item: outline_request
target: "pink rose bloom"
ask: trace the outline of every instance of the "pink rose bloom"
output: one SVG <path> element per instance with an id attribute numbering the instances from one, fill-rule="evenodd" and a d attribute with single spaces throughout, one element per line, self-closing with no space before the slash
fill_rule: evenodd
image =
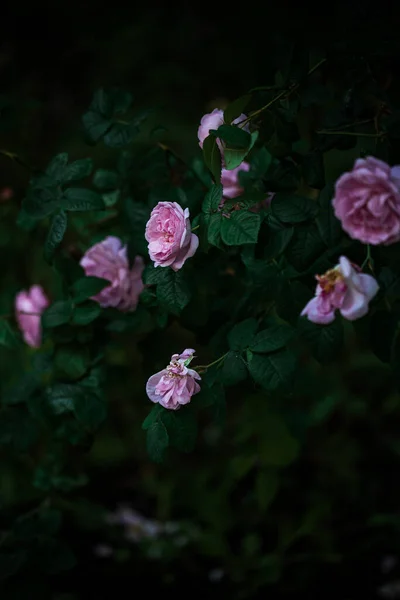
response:
<path id="1" fill-rule="evenodd" d="M 149 255 L 155 266 L 167 267 L 169 266 L 175 271 L 181 269 L 187 259 L 193 256 L 197 249 L 199 244 L 199 240 L 197 236 L 191 232 L 191 226 L 189 218 L 189 208 L 183 210 L 181 206 L 174 202 L 159 202 L 156 207 L 152 210 L 149 220 L 146 225 L 145 237 L 148 242 Z"/>
<path id="2" fill-rule="evenodd" d="M 316 276 L 318 283 L 315 297 L 309 301 L 303 310 L 300 316 L 307 316 L 310 321 L 320 324 L 329 324 L 335 319 L 335 311 L 339 310 L 344 318 L 351 321 L 358 319 L 367 314 L 369 307 L 369 303 L 378 291 L 379 287 L 377 282 L 372 276 L 361 273 L 359 267 L 351 263 L 346 257 L 341 256 L 338 265 L 321 276 Z"/>
<path id="3" fill-rule="evenodd" d="M 126 247 L 118 237 L 108 236 L 101 242 L 96 244 L 87 250 L 80 262 L 87 276 L 93 276 L 110 280 L 110 285 L 91 298 L 105 308 L 112 307 L 122 311 L 132 311 L 136 309 L 140 295 L 144 288 L 142 277 L 144 266 L 142 257 L 136 256 L 134 263 L 130 270 Z"/>
<path id="4" fill-rule="evenodd" d="M 200 125 L 198 129 L 198 134 L 199 144 L 202 149 L 204 141 L 208 136 L 211 129 L 217 130 L 224 122 L 224 115 L 223 110 L 219 109 L 215 109 L 210 113 L 204 115 L 201 120 Z M 232 124 L 237 124 L 241 122 L 247 118 L 246 114 L 242 114 L 234 120 Z M 222 153 L 223 151 L 222 146 L 218 139 L 218 145 Z M 244 128 L 245 131 L 249 131 L 248 123 Z"/>
<path id="5" fill-rule="evenodd" d="M 382 244 L 387 245 L 400 241 L 400 166 L 391 167 L 385 163 L 373 157 L 356 160 L 353 170 L 342 175 L 337 181 L 335 187 L 335 196 L 332 203 L 336 217 L 340 220 L 343 228 L 351 238 L 373 245 Z"/>
<path id="6" fill-rule="evenodd" d="M 147 382 L 146 387 L 146 393 L 152 402 L 161 404 L 165 409 L 177 410 L 182 405 L 189 403 L 192 396 L 200 391 L 200 385 L 195 381 L 201 379 L 200 375 L 194 370 L 187 367 L 193 358 L 195 350 L 191 349 L 186 349 L 181 355 L 175 354 L 171 357 L 171 362 L 166 368 L 150 377 Z"/>
<path id="7" fill-rule="evenodd" d="M 41 316 L 44 311 L 49 305 L 49 301 L 44 292 L 43 288 L 38 285 L 34 285 L 27 291 L 23 290 L 16 295 L 15 302 L 15 308 L 16 320 L 21 331 L 25 342 L 30 346 L 34 348 L 40 347 L 42 339 Z"/>
<path id="8" fill-rule="evenodd" d="M 221 178 L 221 183 L 223 187 L 223 196 L 227 198 L 234 198 L 241 195 L 245 189 L 239 184 L 239 172 L 248 172 L 250 169 L 250 164 L 246 162 L 242 162 L 239 166 L 232 170 L 222 169 Z"/>

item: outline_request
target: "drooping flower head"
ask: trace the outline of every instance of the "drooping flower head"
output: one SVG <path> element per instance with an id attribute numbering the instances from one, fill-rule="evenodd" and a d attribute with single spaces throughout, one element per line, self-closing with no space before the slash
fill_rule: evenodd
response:
<path id="1" fill-rule="evenodd" d="M 331 323 L 335 318 L 335 313 L 338 309 L 346 320 L 356 320 L 366 315 L 369 309 L 369 303 L 378 291 L 379 287 L 374 277 L 360 272 L 360 268 L 349 261 L 346 257 L 342 256 L 337 266 L 320 276 L 316 276 L 318 283 L 315 296 L 302 311 L 301 316 L 305 316 L 314 323 L 323 324 Z"/>
<path id="2" fill-rule="evenodd" d="M 152 402 L 158 403 L 167 409 L 175 410 L 179 409 L 181 405 L 188 404 L 192 396 L 200 391 L 200 387 L 196 380 L 201 380 L 200 375 L 194 370 L 189 368 L 190 363 L 193 359 L 195 350 L 191 349 L 187 349 L 181 354 L 176 354 L 172 355 L 170 363 L 166 368 L 150 377 L 146 385 L 146 393 Z"/>
<path id="3" fill-rule="evenodd" d="M 15 309 L 16 319 L 23 336 L 25 342 L 30 346 L 36 348 L 40 347 L 42 339 L 41 316 L 44 311 L 49 305 L 49 301 L 43 289 L 40 285 L 33 285 L 28 291 L 24 290 L 19 292 L 15 298 Z"/>
<path id="4" fill-rule="evenodd" d="M 335 183 L 335 195 L 332 202 L 336 217 L 340 220 L 343 228 L 351 238 L 355 239 L 367 244 L 377 245 L 382 244 L 387 245 L 400 241 L 400 165 L 392 168 L 387 164 L 373 157 L 357 160 L 351 172 L 344 173 Z"/>
<path id="5" fill-rule="evenodd" d="M 210 113 L 206 114 L 202 117 L 198 131 L 199 146 L 202 148 L 205 139 L 209 136 L 210 130 L 217 130 L 224 122 L 224 114 L 223 110 L 219 109 L 215 109 Z M 244 121 L 247 117 L 243 112 L 240 116 L 233 120 L 232 124 L 238 124 Z M 218 138 L 217 142 L 223 159 L 223 145 Z M 242 127 L 245 131 L 249 132 L 249 127 L 248 123 Z"/>
<path id="6" fill-rule="evenodd" d="M 199 244 L 199 240 L 197 236 L 191 232 L 191 225 L 189 217 L 189 208 L 183 209 L 180 205 L 175 202 L 159 202 L 152 211 L 149 220 L 146 225 L 145 237 L 148 243 L 149 255 L 155 267 L 159 266 L 164 267 L 170 266 L 175 272 L 181 269 L 187 259 L 193 256 L 197 249 Z"/>
<path id="7" fill-rule="evenodd" d="M 221 178 L 221 183 L 223 187 L 223 197 L 228 198 L 234 198 L 239 196 L 244 192 L 244 188 L 241 185 L 239 181 L 239 172 L 248 172 L 250 169 L 250 164 L 246 162 L 242 162 L 239 166 L 232 170 L 222 169 Z"/>
<path id="8" fill-rule="evenodd" d="M 93 299 L 103 307 L 112 307 L 122 311 L 132 311 L 136 309 L 140 295 L 144 288 L 142 277 L 144 266 L 143 258 L 137 255 L 133 265 L 130 269 L 126 245 L 123 245 L 119 237 L 109 236 L 101 242 L 96 244 L 87 250 L 80 262 L 87 276 L 93 276 L 110 280 L 110 285 L 102 289 Z"/>

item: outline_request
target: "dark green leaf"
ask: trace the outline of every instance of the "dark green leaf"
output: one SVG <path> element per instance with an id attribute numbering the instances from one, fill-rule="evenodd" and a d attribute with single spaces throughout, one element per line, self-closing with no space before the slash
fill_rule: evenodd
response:
<path id="1" fill-rule="evenodd" d="M 77 419 L 85 426 L 91 429 L 96 428 L 104 421 L 107 415 L 107 406 L 104 398 L 94 392 L 92 392 L 88 389 L 81 398 L 74 398 L 74 411 Z"/>
<path id="2" fill-rule="evenodd" d="M 315 201 L 308 198 L 296 195 L 279 192 L 275 194 L 272 200 L 271 207 L 273 215 L 279 219 L 282 223 L 299 223 L 314 218 L 318 211 L 318 207 Z"/>
<path id="3" fill-rule="evenodd" d="M 232 170 L 239 166 L 253 147 L 256 142 L 258 138 L 258 131 L 256 131 L 251 134 L 251 138 L 250 145 L 245 149 L 241 149 L 225 148 L 224 152 L 225 168 L 228 170 Z"/>
<path id="4" fill-rule="evenodd" d="M 225 142 L 227 147 L 231 149 L 239 149 L 241 150 L 249 148 L 251 141 L 251 137 L 249 133 L 243 129 L 239 127 L 232 125 L 222 124 L 214 134 L 217 138 L 221 139 Z M 216 130 L 212 130 L 213 132 Z"/>
<path id="5" fill-rule="evenodd" d="M 0 319 L 0 346 L 4 346 L 9 348 L 18 347 L 18 339 L 15 333 L 6 319 L 2 318 L 4 319 Z"/>
<path id="6" fill-rule="evenodd" d="M 94 110 L 89 110 L 83 115 L 82 120 L 85 129 L 90 139 L 94 142 L 99 141 L 108 130 L 111 125 L 111 121 L 103 116 L 102 114 Z"/>
<path id="7" fill-rule="evenodd" d="M 170 312 L 174 314 L 179 314 L 183 308 L 187 305 L 191 297 L 191 293 L 189 288 L 181 271 L 175 272 L 171 269 L 164 269 L 165 274 L 162 280 L 157 284 L 157 297 L 161 305 L 162 305 Z"/>
<path id="8" fill-rule="evenodd" d="M 64 211 L 60 211 L 60 212 L 54 215 L 51 222 L 50 228 L 47 235 L 44 248 L 44 256 L 46 261 L 49 262 L 51 261 L 53 256 L 56 249 L 60 244 L 63 238 L 67 228 L 67 216 Z"/>
<path id="9" fill-rule="evenodd" d="M 73 305 L 70 299 L 66 301 L 58 301 L 54 303 L 43 313 L 42 318 L 42 324 L 44 328 L 51 328 L 56 327 L 65 323 L 69 322 L 72 312 Z"/>
<path id="10" fill-rule="evenodd" d="M 37 187 L 31 186 L 28 190 L 27 194 L 22 204 L 23 211 L 30 217 L 37 219 L 45 218 L 61 208 L 62 208 L 62 193 L 59 187 L 52 185 L 47 185 L 42 187 Z"/>
<path id="11" fill-rule="evenodd" d="M 210 171 L 216 183 L 219 184 L 221 179 L 221 156 L 220 151 L 217 144 L 217 139 L 213 135 L 209 135 L 204 141 L 203 146 L 203 157 L 206 165 Z"/>
<path id="12" fill-rule="evenodd" d="M 324 364 L 329 363 L 339 355 L 343 344 L 343 326 L 341 318 L 337 317 L 332 323 L 324 325 L 316 324 L 303 317 L 299 323 L 299 330 L 300 334 L 310 347 L 313 356 L 320 362 Z"/>
<path id="13" fill-rule="evenodd" d="M 6 579 L 16 574 L 24 564 L 26 560 L 26 551 L 22 548 L 14 552 L 10 551 L 8 552 L 5 550 L 0 553 L 0 580 Z"/>
<path id="14" fill-rule="evenodd" d="M 248 365 L 250 373 L 254 380 L 268 390 L 273 391 L 280 389 L 288 388 L 292 381 L 296 366 L 296 361 L 294 355 L 284 349 L 271 354 L 256 354 L 248 353 Z"/>
<path id="15" fill-rule="evenodd" d="M 127 123 L 114 123 L 104 136 L 104 143 L 108 146 L 112 148 L 122 148 L 130 143 L 133 139 L 139 132 L 138 128 L 135 121 Z"/>
<path id="16" fill-rule="evenodd" d="M 172 411 L 164 410 L 160 415 L 161 419 L 167 430 L 170 445 L 182 452 L 191 452 L 194 448 L 197 435 L 197 424 L 195 416 L 193 412 L 185 411 L 184 407 L 178 411 Z"/>
<path id="17" fill-rule="evenodd" d="M 93 166 L 93 162 L 91 158 L 83 158 L 75 161 L 69 164 L 64 171 L 61 182 L 64 184 L 70 181 L 77 181 L 85 178 L 89 176 L 92 171 Z"/>
<path id="18" fill-rule="evenodd" d="M 74 409 L 75 402 L 81 401 L 83 397 L 82 389 L 77 385 L 60 383 L 52 386 L 46 390 L 46 398 L 48 406 L 49 406 L 54 414 L 62 414 L 68 412 L 72 412 Z"/>
<path id="19" fill-rule="evenodd" d="M 269 506 L 273 500 L 277 493 L 279 484 L 279 480 L 277 475 L 275 471 L 259 471 L 256 479 L 255 486 L 255 493 L 258 505 L 261 511 L 265 511 Z"/>
<path id="20" fill-rule="evenodd" d="M 294 461 L 298 454 L 299 449 L 298 442 L 291 435 L 284 421 L 278 416 L 270 415 L 263 419 L 262 428 L 262 435 L 259 441 L 259 455 L 261 464 L 283 467 L 288 465 Z"/>
<path id="21" fill-rule="evenodd" d="M 302 169 L 305 181 L 310 187 L 322 190 L 325 184 L 325 180 L 324 161 L 322 152 L 318 150 L 313 151 L 303 156 L 302 163 Z"/>
<path id="22" fill-rule="evenodd" d="M 207 214 L 217 211 L 219 207 L 222 200 L 222 185 L 216 185 L 214 183 L 206 195 L 202 205 L 202 211 Z"/>
<path id="23" fill-rule="evenodd" d="M 76 325 L 86 325 L 92 322 L 100 316 L 101 312 L 101 308 L 98 303 L 92 301 L 88 301 L 84 306 L 75 307 L 73 312 L 72 319 L 72 323 Z"/>
<path id="24" fill-rule="evenodd" d="M 46 175 L 51 179 L 58 183 L 62 183 L 64 179 L 64 175 L 67 167 L 68 159 L 68 153 L 60 153 L 55 156 L 51 161 L 46 169 Z"/>
<path id="25" fill-rule="evenodd" d="M 161 417 L 161 413 L 165 410 L 162 406 L 158 404 L 154 404 L 150 412 L 145 419 L 142 424 L 142 430 L 146 430 Z"/>
<path id="26" fill-rule="evenodd" d="M 71 292 L 75 303 L 80 303 L 98 294 L 102 290 L 111 284 L 109 280 L 96 277 L 92 276 L 87 276 L 81 278 L 74 282 L 71 288 Z"/>
<path id="27" fill-rule="evenodd" d="M 259 214 L 253 213 L 241 210 L 231 212 L 229 215 L 223 215 L 221 226 L 221 236 L 224 243 L 230 246 L 235 246 L 245 244 L 253 244 L 257 242 L 258 234 L 260 228 L 261 220 Z"/>
<path id="28" fill-rule="evenodd" d="M 324 251 L 324 244 L 315 224 L 311 223 L 310 225 L 301 225 L 296 227 L 294 235 L 286 251 L 286 257 L 297 271 L 301 272 L 307 269 Z"/>
<path id="29" fill-rule="evenodd" d="M 101 210 L 105 210 L 105 205 L 103 199 L 97 192 L 84 188 L 69 188 L 65 190 L 61 204 L 63 209 L 69 211 L 78 211 Z"/>
<path id="30" fill-rule="evenodd" d="M 265 258 L 276 258 L 280 256 L 285 250 L 293 237 L 294 231 L 294 227 L 286 227 L 277 231 L 272 231 L 269 240 L 269 242 L 265 250 Z"/>
<path id="31" fill-rule="evenodd" d="M 208 243 L 217 247 L 221 247 L 221 241 L 222 243 L 221 234 L 222 218 L 222 213 L 215 213 L 210 216 L 206 221 L 207 231 L 207 237 Z"/>
<path id="32" fill-rule="evenodd" d="M 230 351 L 225 358 L 223 364 L 221 371 L 221 380 L 224 385 L 235 385 L 240 382 L 247 378 L 247 368 L 244 360 L 240 353 L 232 351 Z"/>
<path id="33" fill-rule="evenodd" d="M 59 530 L 61 523 L 62 515 L 60 511 L 56 509 L 48 509 L 40 507 L 39 510 L 20 516 L 16 521 L 13 528 L 13 534 L 17 539 L 25 541 L 34 539 L 44 535 L 49 536 L 55 535 Z"/>
<path id="34" fill-rule="evenodd" d="M 276 324 L 258 333 L 251 344 L 250 348 L 252 352 L 261 353 L 268 353 L 280 349 L 286 345 L 293 335 L 293 330 L 288 325 L 282 324 Z"/>
<path id="35" fill-rule="evenodd" d="M 88 349 L 80 346 L 76 347 L 62 346 L 57 349 L 54 361 L 55 367 L 62 373 L 75 380 L 81 378 L 89 368 L 90 364 L 90 357 Z"/>
<path id="36" fill-rule="evenodd" d="M 112 170 L 104 169 L 98 169 L 95 173 L 93 179 L 93 183 L 98 189 L 105 190 L 114 190 L 118 185 L 119 177 L 117 172 Z"/>
<path id="37" fill-rule="evenodd" d="M 253 342 L 257 328 L 258 324 L 256 319 L 252 318 L 248 318 L 234 326 L 232 330 L 228 333 L 228 342 L 230 350 L 237 351 L 241 351 L 247 349 Z"/>
<path id="38" fill-rule="evenodd" d="M 225 108 L 224 113 L 224 121 L 226 124 L 230 124 L 243 113 L 243 111 L 249 102 L 252 96 L 251 94 L 245 94 L 232 102 Z"/>
<path id="39" fill-rule="evenodd" d="M 169 444 L 169 436 L 166 428 L 162 421 L 158 419 L 150 425 L 150 426 L 147 430 L 147 435 L 146 444 L 148 453 L 152 461 L 159 463 L 162 462 L 166 450 Z"/>
<path id="40" fill-rule="evenodd" d="M 251 172 L 256 179 L 259 179 L 265 176 L 268 172 L 271 165 L 273 161 L 273 157 L 271 153 L 264 147 L 263 147 L 256 151 L 254 151 L 251 162 Z"/>
<path id="41" fill-rule="evenodd" d="M 69 570 L 75 566 L 76 560 L 72 550 L 61 541 L 51 538 L 42 538 L 34 553 L 33 558 L 35 562 L 41 570 L 48 574 L 53 574 Z"/>

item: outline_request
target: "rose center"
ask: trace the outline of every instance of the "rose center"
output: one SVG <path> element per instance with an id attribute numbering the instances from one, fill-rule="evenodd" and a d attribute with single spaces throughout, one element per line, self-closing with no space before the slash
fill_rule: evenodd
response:
<path id="1" fill-rule="evenodd" d="M 343 276 L 339 269 L 336 268 L 329 270 L 324 274 L 322 275 L 317 275 L 316 278 L 323 292 L 328 293 L 332 292 L 337 284 L 338 283 L 343 281 Z"/>

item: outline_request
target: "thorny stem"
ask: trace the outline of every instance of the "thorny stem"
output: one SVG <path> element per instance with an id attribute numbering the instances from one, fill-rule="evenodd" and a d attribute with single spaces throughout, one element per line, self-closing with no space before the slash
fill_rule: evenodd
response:
<path id="1" fill-rule="evenodd" d="M 226 353 L 211 363 L 207 365 L 203 365 L 197 366 L 194 368 L 198 371 L 199 369 L 203 370 L 206 370 L 212 366 L 213 366 L 221 361 L 227 356 L 228 352 L 226 352 Z"/>
<path id="2" fill-rule="evenodd" d="M 191 229 L 192 232 L 200 228 L 200 225 L 199 225 L 195 226 L 195 227 Z"/>
<path id="3" fill-rule="evenodd" d="M 2 155 L 6 157 L 19 164 L 30 171 L 35 171 L 35 169 L 18 156 L 18 154 L 2 149 L 0 149 L 0 155 Z"/>
<path id="4" fill-rule="evenodd" d="M 375 134 L 369 133 L 364 133 L 350 132 L 344 131 L 324 130 L 320 130 L 316 131 L 317 134 L 334 135 L 343 135 L 352 136 L 363 137 L 378 138 L 382 138 L 385 134 L 385 132 L 373 133 Z"/>
<path id="5" fill-rule="evenodd" d="M 300 86 L 300 82 L 295 84 L 293 84 L 288 88 L 283 90 L 276 96 L 264 106 L 257 110 L 252 112 L 247 118 L 239 123 L 238 126 L 242 127 L 252 120 L 257 116 L 272 106 L 276 102 L 286 95 L 290 94 L 297 90 Z M 314 71 L 318 69 L 328 59 L 324 58 L 317 63 L 308 71 L 307 76 L 311 75 Z"/>

